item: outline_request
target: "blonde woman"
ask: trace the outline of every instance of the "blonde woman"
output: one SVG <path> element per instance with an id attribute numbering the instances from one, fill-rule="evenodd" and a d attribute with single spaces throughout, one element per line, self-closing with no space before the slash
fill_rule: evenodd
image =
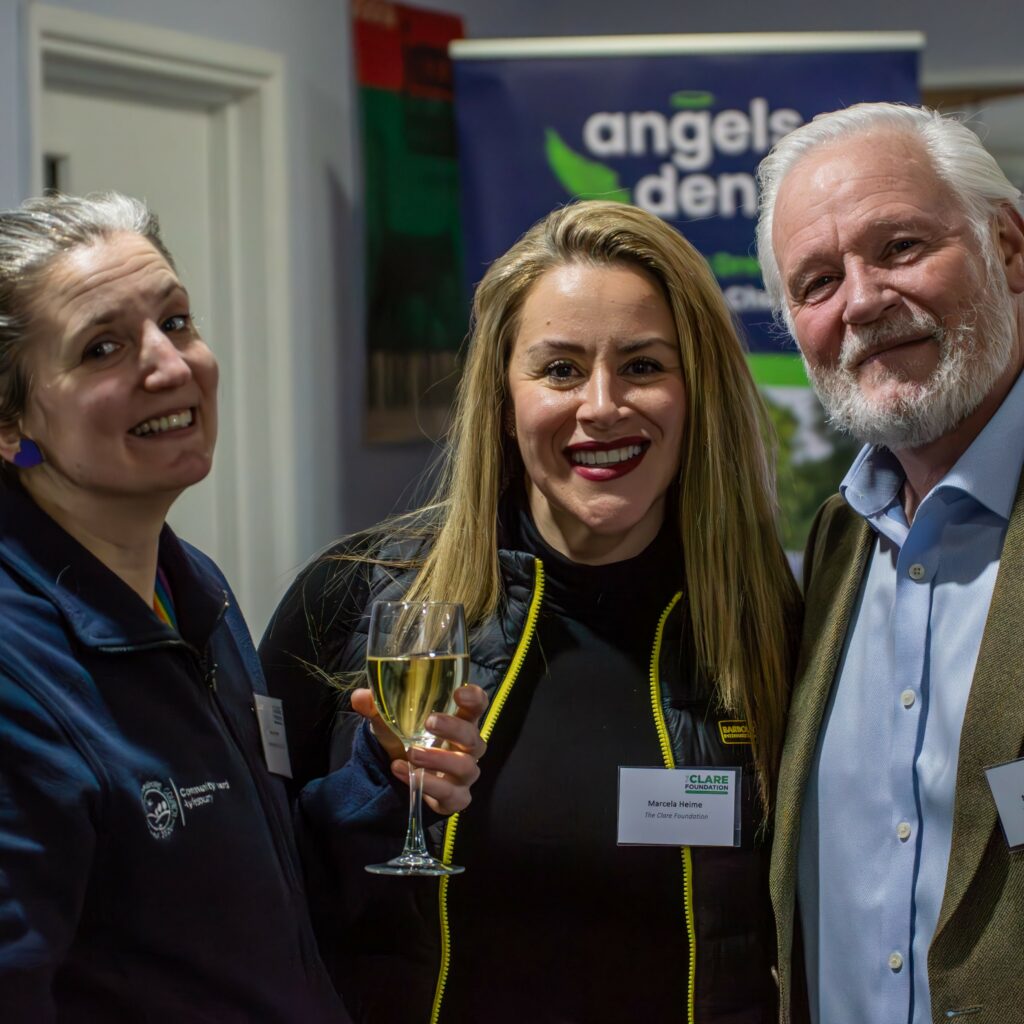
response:
<path id="1" fill-rule="evenodd" d="M 473 629 L 471 675 L 491 696 L 483 734 L 489 746 L 472 805 L 433 832 L 440 855 L 467 868 L 457 879 L 409 882 L 361 877 L 362 865 L 387 852 L 374 833 L 338 816 L 339 796 L 327 780 L 307 787 L 302 805 L 313 869 L 341 883 L 337 895 L 318 899 L 328 960 L 354 1017 L 369 1022 L 588 1024 L 632 1020 L 760 1024 L 774 1018 L 772 931 L 767 899 L 766 821 L 780 752 L 799 600 L 775 531 L 772 475 L 763 409 L 723 297 L 704 261 L 679 234 L 652 215 L 619 203 L 585 202 L 554 212 L 492 265 L 475 294 L 473 329 L 446 469 L 434 504 L 337 546 L 302 573 L 283 603 L 260 648 L 272 691 L 288 700 L 307 745 L 299 781 L 324 775 L 347 759 L 357 716 L 331 714 L 331 680 L 362 669 L 370 602 L 404 596 L 462 601 Z M 616 826 L 619 767 L 741 766 L 741 846 L 618 846 Z M 388 800 L 389 781 L 382 759 L 377 797 Z"/>

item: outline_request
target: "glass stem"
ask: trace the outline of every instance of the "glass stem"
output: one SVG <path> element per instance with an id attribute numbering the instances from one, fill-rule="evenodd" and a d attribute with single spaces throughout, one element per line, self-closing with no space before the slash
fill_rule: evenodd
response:
<path id="1" fill-rule="evenodd" d="M 424 776 L 424 768 L 414 768 L 410 765 L 413 772 L 410 786 L 409 817 L 407 832 L 402 856 L 430 857 L 426 845 L 422 822 L 422 799 Z"/>

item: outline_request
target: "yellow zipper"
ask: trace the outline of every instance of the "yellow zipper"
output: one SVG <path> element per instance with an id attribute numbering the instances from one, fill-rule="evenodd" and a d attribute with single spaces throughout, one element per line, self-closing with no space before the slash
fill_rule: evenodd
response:
<path id="1" fill-rule="evenodd" d="M 669 769 L 675 768 L 675 760 L 665 720 L 661 697 L 660 674 L 659 665 L 664 629 L 669 616 L 682 597 L 681 591 L 675 595 L 663 612 L 658 622 L 650 664 L 650 690 L 653 713 L 664 765 Z M 692 859 L 690 847 L 684 845 L 681 849 L 683 872 L 684 904 L 689 950 L 687 997 L 687 1024 L 694 1024 L 696 967 L 696 945 L 692 877 Z"/>
<path id="2" fill-rule="evenodd" d="M 535 559 L 535 576 L 533 592 L 523 632 L 505 676 L 486 715 L 481 731 L 482 739 L 488 740 L 493 731 L 497 719 L 502 710 L 515 683 L 533 638 L 544 590 L 544 571 L 541 559 Z M 441 962 L 430 1021 L 430 1024 L 438 1024 L 443 997 L 451 962 L 451 950 L 447 903 L 448 876 L 440 878 L 439 889 L 439 905 L 441 944 Z M 449 819 L 446 826 L 442 855 L 443 863 L 450 864 L 452 860 L 459 813 L 455 813 Z"/>

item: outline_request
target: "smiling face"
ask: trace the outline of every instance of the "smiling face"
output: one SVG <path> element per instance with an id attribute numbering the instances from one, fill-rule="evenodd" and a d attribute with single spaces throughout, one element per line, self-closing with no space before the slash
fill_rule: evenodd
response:
<path id="1" fill-rule="evenodd" d="M 787 175 L 778 193 L 772 237 L 794 331 L 813 383 L 832 419 L 862 440 L 896 449 L 923 446 L 955 430 L 974 411 L 998 405 L 1020 367 L 1022 355 L 1014 326 L 1014 305 L 997 257 L 988 263 L 959 201 L 934 170 L 920 141 L 890 130 L 846 139 L 809 154 Z"/>
<path id="2" fill-rule="evenodd" d="M 667 492 L 679 473 L 686 414 L 686 395 L 673 316 L 657 281 L 642 270 L 626 265 L 596 266 L 574 263 L 553 268 L 538 279 L 524 302 L 508 368 L 508 380 L 517 439 L 525 470 L 531 512 L 541 534 L 552 547 L 576 561 L 597 563 L 621 560 L 639 553 L 654 539 L 664 518 Z"/>
<path id="3" fill-rule="evenodd" d="M 165 259 L 142 236 L 125 233 L 71 251 L 53 264 L 40 283 L 29 306 L 30 336 L 26 368 L 33 384 L 20 423 L 2 431 L 0 452 L 10 459 L 21 434 L 34 440 L 45 454 L 45 464 L 21 474 L 23 484 L 42 506 L 68 510 L 81 500 L 109 502 L 152 498 L 168 507 L 181 490 L 206 476 L 211 466 L 217 428 L 216 389 L 218 372 L 215 359 L 194 328 L 186 291 Z"/>

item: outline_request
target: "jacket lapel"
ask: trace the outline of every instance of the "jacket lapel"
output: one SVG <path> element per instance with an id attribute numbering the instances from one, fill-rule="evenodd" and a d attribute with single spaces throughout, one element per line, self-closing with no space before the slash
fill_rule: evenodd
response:
<path id="1" fill-rule="evenodd" d="M 960 744 L 953 818 L 952 844 L 944 896 L 935 938 L 936 942 L 969 888 L 995 829 L 999 829 L 998 816 L 985 775 L 984 768 L 1020 757 L 1024 743 L 1024 692 L 1021 682 L 1024 648 L 1024 485 L 1022 476 L 1013 507 L 966 710 Z"/>
<path id="2" fill-rule="evenodd" d="M 815 532 L 806 554 L 812 559 L 805 599 L 804 625 L 795 686 L 792 695 L 776 802 L 775 833 L 770 876 L 770 889 L 778 926 L 780 964 L 786 985 L 792 945 L 795 909 L 796 868 L 803 796 L 815 752 L 819 732 L 859 589 L 873 534 L 868 524 L 836 497 Z"/>

